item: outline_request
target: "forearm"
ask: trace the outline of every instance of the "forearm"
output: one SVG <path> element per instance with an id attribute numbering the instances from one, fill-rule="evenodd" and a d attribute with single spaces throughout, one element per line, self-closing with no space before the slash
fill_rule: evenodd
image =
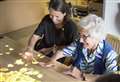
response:
<path id="1" fill-rule="evenodd" d="M 40 38 L 38 35 L 32 35 L 32 36 L 29 41 L 27 46 L 27 50 L 33 50 L 36 43 Z"/>
<path id="2" fill-rule="evenodd" d="M 61 59 L 59 58 L 65 57 L 62 50 L 61 51 L 57 51 L 55 55 L 53 55 L 53 58 L 52 56 L 51 61 L 53 61 L 53 62 L 57 60 L 57 59 Z"/>

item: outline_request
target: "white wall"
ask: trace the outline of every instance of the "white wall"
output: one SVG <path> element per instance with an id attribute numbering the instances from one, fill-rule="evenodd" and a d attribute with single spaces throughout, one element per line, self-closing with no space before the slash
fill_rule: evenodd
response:
<path id="1" fill-rule="evenodd" d="M 48 9 L 47 8 L 47 4 L 48 0 L 4 0 L 6 1 L 1 1 L 0 4 L 0 33 L 5 33 L 17 30 L 25 27 L 31 25 L 35 24 L 40 22 L 40 20 L 46 13 Z"/>
<path id="2" fill-rule="evenodd" d="M 48 13 L 48 4 L 49 0 L 3 0 L 5 1 L 0 1 L 0 33 L 5 33 L 17 30 L 25 27 L 30 26 L 34 24 L 39 23 L 43 16 Z M 78 0 L 68 0 L 66 1 L 70 1 L 73 3 L 71 4 L 76 4 L 76 1 L 80 1 Z"/>
<path id="3" fill-rule="evenodd" d="M 118 23 L 120 23 L 120 20 L 117 20 L 118 19 L 120 18 L 120 8 L 118 8 L 118 4 L 120 3 L 120 0 L 105 0 L 104 3 L 104 12 L 103 13 L 105 21 L 105 30 L 106 32 L 120 37 L 120 25 L 118 25 L 116 24 L 116 19 Z"/>

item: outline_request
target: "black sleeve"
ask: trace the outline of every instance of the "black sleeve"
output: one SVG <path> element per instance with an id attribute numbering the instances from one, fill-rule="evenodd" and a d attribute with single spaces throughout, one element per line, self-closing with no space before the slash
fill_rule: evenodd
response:
<path id="1" fill-rule="evenodd" d="M 41 36 L 44 34 L 45 34 L 45 26 L 46 28 L 47 19 L 48 15 L 44 17 L 41 21 L 37 28 L 34 32 L 34 34 Z"/>

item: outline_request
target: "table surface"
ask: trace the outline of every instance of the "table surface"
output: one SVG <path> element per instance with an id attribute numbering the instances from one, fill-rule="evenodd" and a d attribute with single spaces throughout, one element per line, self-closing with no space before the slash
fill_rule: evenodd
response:
<path id="1" fill-rule="evenodd" d="M 63 73 L 64 69 L 68 68 L 67 67 L 67 66 L 58 62 L 56 62 L 56 66 L 53 68 L 45 68 L 41 67 L 38 65 L 32 65 L 28 66 L 31 67 L 37 70 L 42 74 L 43 74 L 43 78 L 39 79 L 43 82 L 83 82 L 80 80 L 78 80 L 64 74 Z M 0 61 L 0 65 L 4 67 L 8 67 L 6 66 L 11 63 L 11 64 L 15 62 L 16 59 L 20 59 L 21 57 L 18 55 L 21 50 L 21 47 L 20 49 L 19 44 L 7 37 L 2 38 L 4 39 L 0 39 L 0 54 L 2 53 L 4 55 L 0 55 Z M 86 75 L 87 77 L 85 82 L 93 82 L 95 79 L 95 77 L 91 75 Z M 25 66 L 20 65 L 22 66 L 15 66 L 14 68 L 10 68 L 10 70 L 17 70 Z M 15 50 L 11 51 L 9 50 L 9 48 L 13 48 Z M 10 54 L 5 53 L 7 52 L 10 52 Z"/>

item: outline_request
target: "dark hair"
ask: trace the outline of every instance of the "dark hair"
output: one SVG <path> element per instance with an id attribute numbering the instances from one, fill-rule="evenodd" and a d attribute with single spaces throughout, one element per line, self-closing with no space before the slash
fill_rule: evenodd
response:
<path id="1" fill-rule="evenodd" d="M 51 8 L 55 10 L 56 11 L 61 11 L 62 13 L 66 13 L 66 15 L 71 15 L 70 10 L 70 5 L 65 2 L 65 0 L 50 0 L 49 5 L 49 10 Z"/>

